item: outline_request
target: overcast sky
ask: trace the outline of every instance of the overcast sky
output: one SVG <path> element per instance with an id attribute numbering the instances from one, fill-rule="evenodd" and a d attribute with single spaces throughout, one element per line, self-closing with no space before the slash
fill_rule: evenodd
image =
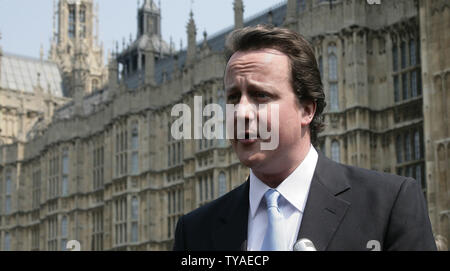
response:
<path id="1" fill-rule="evenodd" d="M 39 57 L 40 45 L 43 44 L 46 57 L 50 45 L 49 41 L 52 35 L 52 22 L 53 0 L 0 0 L 0 30 L 2 37 L 0 44 L 5 52 L 34 57 Z M 180 49 L 180 39 L 186 48 L 186 26 L 189 16 L 189 12 L 192 7 L 197 28 L 197 41 L 202 40 L 204 30 L 210 36 L 219 31 L 234 24 L 233 0 L 194 0 L 192 5 L 190 0 L 161 0 L 162 14 L 162 29 L 163 39 L 167 41 L 172 37 L 176 49 Z M 136 29 L 137 0 L 93 0 L 99 4 L 100 40 L 104 42 L 105 55 L 112 47 L 115 40 L 119 41 L 119 50 L 124 36 L 128 42 L 130 35 L 136 38 Z M 244 18 L 250 17 L 284 1 L 276 0 L 244 0 L 245 9 Z M 145 0 L 140 0 L 141 4 Z"/>

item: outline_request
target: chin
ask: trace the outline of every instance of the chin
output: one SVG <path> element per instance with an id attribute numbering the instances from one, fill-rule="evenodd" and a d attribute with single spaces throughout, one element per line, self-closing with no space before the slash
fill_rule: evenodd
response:
<path id="1" fill-rule="evenodd" d="M 245 146 L 235 141 L 232 145 L 237 156 L 241 163 L 250 168 L 257 168 L 261 166 L 265 161 L 266 163 L 268 158 L 267 155 L 267 151 L 262 151 L 259 143 L 254 144 Z"/>
<path id="2" fill-rule="evenodd" d="M 260 152 L 255 153 L 239 152 L 237 155 L 241 163 L 250 168 L 256 168 L 262 164 L 266 159 L 264 158 L 266 158 L 264 154 Z"/>

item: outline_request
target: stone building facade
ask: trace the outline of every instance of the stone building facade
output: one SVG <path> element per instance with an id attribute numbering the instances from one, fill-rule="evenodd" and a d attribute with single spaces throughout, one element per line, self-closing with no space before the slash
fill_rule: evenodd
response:
<path id="1" fill-rule="evenodd" d="M 68 240 L 79 240 L 82 250 L 171 250 L 176 221 L 182 215 L 226 193 L 246 180 L 249 170 L 241 165 L 226 140 L 217 139 L 175 140 L 170 133 L 171 124 L 177 117 L 170 116 L 173 105 L 180 103 L 187 104 L 193 111 L 195 96 L 201 96 L 202 106 L 213 102 L 225 107 L 222 77 L 226 63 L 223 55 L 225 36 L 234 28 L 265 23 L 288 27 L 305 35 L 312 43 L 322 75 L 328 104 L 325 112 L 326 130 L 319 135 L 318 149 L 334 160 L 351 165 L 413 177 L 421 183 L 427 202 L 434 232 L 442 250 L 446 248 L 449 236 L 449 186 L 450 162 L 448 104 L 449 41 L 445 26 L 449 23 L 449 5 L 444 1 L 419 0 L 381 1 L 381 5 L 370 5 L 364 1 L 354 0 L 319 1 L 313 0 L 288 0 L 244 21 L 244 1 L 234 0 L 235 25 L 209 37 L 203 32 L 203 41 L 197 43 L 196 26 L 192 12 L 186 27 L 189 44 L 185 50 L 175 51 L 172 44 L 162 40 L 160 26 L 161 9 L 152 1 L 146 0 L 138 10 L 137 38 L 112 55 L 106 71 L 99 73 L 97 68 L 85 64 L 83 56 L 93 55 L 85 45 L 78 47 L 70 61 L 64 64 L 64 58 L 51 58 L 59 67 L 62 86 L 72 89 L 63 97 L 47 94 L 43 100 L 54 99 L 53 109 L 35 120 L 35 124 L 26 129 L 27 137 L 0 134 L 6 138 L 0 146 L 0 250 L 64 250 Z M 19 122 L 33 110 L 0 97 L 0 124 L 13 109 Z M 70 36 L 69 17 L 60 14 L 58 37 Z M 6 88 L 1 84 L 0 95 L 10 96 L 19 102 L 23 91 Z M 71 1 L 60 0 L 59 10 L 70 10 Z M 96 90 L 91 87 L 93 78 L 106 84 Z M 39 91 L 31 91 L 31 102 L 38 101 Z M 66 70 L 73 70 L 71 80 L 65 80 Z M 0 64 L 5 57 L 0 51 Z M 92 21 L 91 12 L 85 21 Z M 37 112 L 46 107 L 38 106 Z"/>

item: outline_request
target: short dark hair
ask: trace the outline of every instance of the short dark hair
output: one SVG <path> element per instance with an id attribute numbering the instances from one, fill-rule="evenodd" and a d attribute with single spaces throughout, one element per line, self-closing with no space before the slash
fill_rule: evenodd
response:
<path id="1" fill-rule="evenodd" d="M 299 103 L 303 101 L 311 101 L 316 103 L 316 111 L 314 117 L 309 126 L 312 144 L 316 146 L 318 133 L 322 131 L 324 126 L 322 113 L 326 105 L 321 77 L 313 50 L 309 42 L 300 34 L 285 28 L 281 28 L 268 25 L 256 25 L 258 26 L 247 27 L 234 30 L 227 38 L 225 50 L 226 61 L 228 62 L 233 54 L 238 51 L 242 51 L 257 50 L 266 48 L 275 49 L 287 55 L 290 60 L 292 86 Z"/>

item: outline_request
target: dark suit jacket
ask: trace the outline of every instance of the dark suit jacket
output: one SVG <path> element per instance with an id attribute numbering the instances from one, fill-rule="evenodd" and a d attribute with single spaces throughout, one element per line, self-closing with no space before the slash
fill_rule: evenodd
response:
<path id="1" fill-rule="evenodd" d="M 312 181 L 298 236 L 298 239 L 307 238 L 311 240 L 318 251 L 327 250 L 372 250 L 366 247 L 369 240 L 376 240 L 380 242 L 381 250 L 436 250 L 435 243 L 425 201 L 419 184 L 414 179 L 343 165 L 326 158 L 323 154 L 319 153 L 318 161 Z M 249 202 L 249 179 L 245 183 L 216 200 L 181 217 L 178 222 L 176 228 L 174 250 L 203 251 L 215 250 L 228 251 L 246 249 Z"/>

